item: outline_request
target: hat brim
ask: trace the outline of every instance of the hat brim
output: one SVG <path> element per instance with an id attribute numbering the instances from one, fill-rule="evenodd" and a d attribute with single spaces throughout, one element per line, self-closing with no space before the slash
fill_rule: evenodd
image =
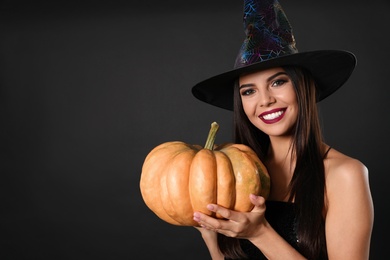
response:
<path id="1" fill-rule="evenodd" d="M 197 84 L 192 88 L 192 92 L 195 97 L 200 100 L 215 106 L 229 110 L 233 110 L 233 89 L 235 80 L 242 74 L 263 70 L 275 67 L 288 66 L 297 66 L 302 67 L 310 71 L 313 76 L 317 86 L 317 101 L 320 101 L 332 94 L 344 84 L 348 80 L 356 65 L 356 58 L 354 54 L 348 51 L 336 50 L 320 50 L 318 51 L 304 52 L 292 54 L 271 59 L 265 61 L 254 63 L 250 65 L 232 70 L 207 79 Z"/>

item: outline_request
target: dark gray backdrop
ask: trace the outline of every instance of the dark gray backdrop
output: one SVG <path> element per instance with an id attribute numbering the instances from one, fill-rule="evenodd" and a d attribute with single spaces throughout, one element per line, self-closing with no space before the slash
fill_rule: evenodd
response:
<path id="1" fill-rule="evenodd" d="M 0 231 L 0 259 L 208 259 L 208 253 L 197 231 L 193 228 L 172 226 L 157 218 L 143 203 L 139 189 L 139 180 L 143 161 L 148 152 L 160 143 L 177 140 L 203 145 L 211 122 L 216 120 L 221 125 L 216 143 L 231 141 L 231 113 L 194 100 L 189 89 L 199 81 L 232 68 L 234 59 L 243 38 L 242 20 L 242 0 L 219 0 L 137 2 L 125 1 L 58 1 L 44 2 L 0 1 L 0 196 L 1 200 Z M 376 213 L 371 253 L 371 259 L 381 259 L 389 240 L 384 235 L 389 232 L 386 192 L 389 182 L 386 166 L 389 128 L 388 106 L 390 97 L 388 77 L 389 50 L 388 46 L 389 4 L 387 0 L 359 1 L 300 1 L 281 1 L 293 27 L 300 51 L 319 49 L 348 49 L 358 56 L 358 65 L 354 74 L 344 87 L 320 104 L 325 136 L 329 145 L 361 160 L 368 166 Z"/>

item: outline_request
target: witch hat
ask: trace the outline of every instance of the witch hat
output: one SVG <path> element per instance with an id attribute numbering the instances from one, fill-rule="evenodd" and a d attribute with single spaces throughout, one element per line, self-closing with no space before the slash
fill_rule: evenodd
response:
<path id="1" fill-rule="evenodd" d="M 317 92 L 317 101 L 320 101 L 332 94 L 338 89 L 348 80 L 356 65 L 356 56 L 350 52 L 342 50 L 322 50 L 303 52 L 298 52 L 294 36 L 292 32 L 292 28 L 280 4 L 277 0 L 244 0 L 244 13 L 243 18 L 246 37 L 236 59 L 233 70 L 214 76 L 195 85 L 192 89 L 193 95 L 200 100 L 215 106 L 230 110 L 233 110 L 233 89 L 235 80 L 242 74 L 266 69 L 274 67 L 289 66 L 298 66 L 306 69 L 312 74 L 316 82 Z"/>

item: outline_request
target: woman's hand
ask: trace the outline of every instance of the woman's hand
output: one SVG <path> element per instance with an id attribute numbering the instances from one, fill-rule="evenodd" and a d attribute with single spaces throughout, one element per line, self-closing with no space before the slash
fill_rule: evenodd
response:
<path id="1" fill-rule="evenodd" d="M 264 215 L 266 209 L 265 204 L 265 198 L 251 194 L 250 199 L 254 207 L 251 212 L 238 212 L 224 208 L 215 204 L 210 204 L 206 207 L 211 211 L 219 214 L 226 219 L 218 219 L 199 212 L 194 212 L 194 220 L 204 229 L 202 234 L 209 234 L 205 230 L 217 232 L 229 237 L 242 238 L 248 239 L 250 240 L 261 235 L 262 231 L 262 226 L 266 225 L 266 221 Z"/>
<path id="2" fill-rule="evenodd" d="M 227 209 L 223 207 L 213 204 L 208 205 L 208 209 L 213 212 L 218 213 L 226 219 L 218 219 L 199 212 L 194 212 L 194 219 L 204 229 L 212 232 L 214 231 L 222 234 L 226 236 L 238 238 L 247 239 L 253 243 L 265 255 L 267 259 L 306 259 L 281 237 L 268 223 L 264 216 L 266 208 L 264 198 L 260 196 L 250 195 L 250 199 L 254 207 L 251 212 L 239 212 Z M 214 259 L 222 259 L 223 255 L 219 253 L 220 254 L 210 254 L 213 256 L 218 255 Z M 212 246 L 211 248 L 216 248 Z"/>

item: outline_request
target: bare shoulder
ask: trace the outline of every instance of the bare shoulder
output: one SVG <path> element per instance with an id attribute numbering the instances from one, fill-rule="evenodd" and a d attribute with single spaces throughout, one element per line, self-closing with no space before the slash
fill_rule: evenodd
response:
<path id="1" fill-rule="evenodd" d="M 346 155 L 334 149 L 330 149 L 328 155 L 324 161 L 325 166 L 326 188 L 326 193 L 328 200 L 336 199 L 340 202 L 340 197 L 348 198 L 350 196 L 356 198 L 360 196 L 366 196 L 370 195 L 369 186 L 368 169 L 361 161 Z"/>
<path id="2" fill-rule="evenodd" d="M 334 180 L 343 181 L 341 180 L 348 181 L 354 181 L 355 179 L 366 178 L 368 174 L 368 170 L 366 166 L 359 160 L 346 155 L 334 149 L 331 149 L 328 154 L 324 162 L 325 166 L 325 172 L 327 180 L 331 181 Z"/>

